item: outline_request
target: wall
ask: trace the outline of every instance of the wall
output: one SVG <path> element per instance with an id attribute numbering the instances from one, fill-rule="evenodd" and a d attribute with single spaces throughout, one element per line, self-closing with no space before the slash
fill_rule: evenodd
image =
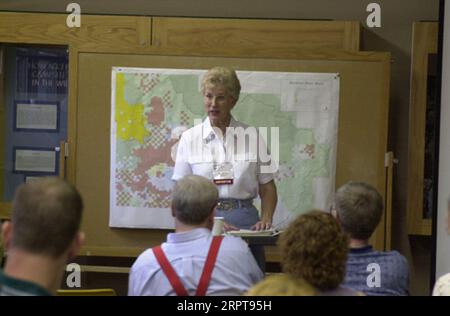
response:
<path id="1" fill-rule="evenodd" d="M 450 191 L 450 138 L 447 131 L 450 123 L 450 92 L 446 86 L 450 80 L 450 32 L 448 32 L 450 25 L 450 1 L 446 1 L 445 6 L 444 31 L 443 38 L 442 84 L 441 103 L 440 143 L 439 164 L 439 181 L 438 204 L 437 238 L 436 271 L 436 278 L 450 271 L 450 255 L 448 251 L 450 245 L 449 234 L 447 230 L 448 216 L 448 199 Z"/>

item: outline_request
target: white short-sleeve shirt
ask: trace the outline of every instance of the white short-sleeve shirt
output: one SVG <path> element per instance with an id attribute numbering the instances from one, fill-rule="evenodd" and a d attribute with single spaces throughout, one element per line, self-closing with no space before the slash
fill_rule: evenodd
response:
<path id="1" fill-rule="evenodd" d="M 231 118 L 230 125 L 224 138 L 218 129 L 213 129 L 208 117 L 201 123 L 191 128 L 183 133 L 178 145 L 175 165 L 172 180 L 178 180 L 187 175 L 200 175 L 212 180 L 214 164 L 228 162 L 232 164 L 234 177 L 232 185 L 217 185 L 220 198 L 244 199 L 254 199 L 258 194 L 259 184 L 265 184 L 273 180 L 273 173 L 265 171 L 263 167 L 270 163 L 270 155 L 264 142 L 261 138 L 256 128 L 246 125 Z"/>

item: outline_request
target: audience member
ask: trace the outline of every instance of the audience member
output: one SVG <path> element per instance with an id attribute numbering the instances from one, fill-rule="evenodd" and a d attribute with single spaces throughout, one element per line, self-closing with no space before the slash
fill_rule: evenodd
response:
<path id="1" fill-rule="evenodd" d="M 442 276 L 436 281 L 432 294 L 434 296 L 450 296 L 450 273 L 447 273 Z M 447 204 L 447 208 L 448 212 L 447 217 L 447 234 L 450 234 L 450 199 L 449 197 Z"/>
<path id="2" fill-rule="evenodd" d="M 173 295 L 241 295 L 257 282 L 262 279 L 263 275 L 247 245 L 242 239 L 230 236 L 212 236 L 211 230 L 213 225 L 215 209 L 218 199 L 218 190 L 212 182 L 200 176 L 190 175 L 179 180 L 175 185 L 171 208 L 175 221 L 175 233 L 169 233 L 166 242 L 160 246 L 147 250 L 141 254 L 131 268 L 128 295 L 156 295 L 160 296 Z"/>
<path id="3" fill-rule="evenodd" d="M 383 252 L 374 250 L 369 243 L 369 239 L 379 223 L 382 216 L 383 204 L 380 194 L 371 186 L 365 183 L 355 182 L 349 182 L 340 188 L 336 192 L 332 213 L 343 229 L 350 237 L 350 250 L 347 262 L 347 270 L 345 279 L 342 285 L 351 289 L 362 292 L 368 295 L 408 295 L 409 281 L 408 263 L 405 257 L 396 251 Z"/>
<path id="4" fill-rule="evenodd" d="M 16 296 L 49 295 L 54 294 L 61 285 L 62 278 L 67 262 L 76 255 L 85 237 L 79 230 L 82 214 L 83 204 L 80 194 L 73 186 L 58 178 L 46 178 L 23 184 L 18 188 L 13 202 L 11 220 L 2 224 L 2 236 L 7 255 L 4 271 L 0 273 L 0 296 Z"/>
<path id="5" fill-rule="evenodd" d="M 348 238 L 331 215 L 322 211 L 314 210 L 300 216 L 289 225 L 287 229 L 281 235 L 279 241 L 280 248 L 282 255 L 282 269 L 285 273 L 298 280 L 304 280 L 320 291 L 320 295 L 331 296 L 348 296 L 359 295 L 359 293 L 339 286 L 344 278 L 348 247 Z"/>
<path id="6" fill-rule="evenodd" d="M 276 275 L 272 275 L 267 277 L 249 290 L 245 295 L 252 296 L 312 296 L 317 295 L 317 291 L 307 282 L 305 280 L 301 279 L 294 278 L 289 275 L 285 274 L 278 274 Z"/>

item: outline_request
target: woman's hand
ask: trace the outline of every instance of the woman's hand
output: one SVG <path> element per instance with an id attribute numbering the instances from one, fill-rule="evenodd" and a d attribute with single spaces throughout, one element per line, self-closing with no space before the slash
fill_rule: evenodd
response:
<path id="1" fill-rule="evenodd" d="M 238 230 L 240 229 L 232 225 L 225 222 L 223 228 L 224 232 L 226 232 L 234 230 Z"/>
<path id="2" fill-rule="evenodd" d="M 272 223 L 268 221 L 260 220 L 262 221 L 259 221 L 254 225 L 250 228 L 253 230 L 261 231 L 262 230 L 268 230 L 272 227 Z"/>
<path id="3" fill-rule="evenodd" d="M 251 229 L 258 230 L 266 230 L 272 228 L 272 220 L 275 210 L 277 202 L 277 192 L 275 184 L 273 180 L 267 183 L 259 185 L 259 193 L 261 200 L 261 221 L 257 222 Z"/>

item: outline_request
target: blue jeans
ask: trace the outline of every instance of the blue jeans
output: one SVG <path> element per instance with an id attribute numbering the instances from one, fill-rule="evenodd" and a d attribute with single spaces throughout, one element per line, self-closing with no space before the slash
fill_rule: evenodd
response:
<path id="1" fill-rule="evenodd" d="M 251 205 L 251 206 L 227 210 L 216 209 L 215 216 L 224 217 L 225 222 L 241 229 L 251 229 L 249 228 L 259 221 L 259 216 L 258 211 L 255 206 Z M 256 261 L 263 273 L 265 273 L 266 269 L 265 255 L 264 246 L 258 245 L 250 245 L 249 247 Z"/>

